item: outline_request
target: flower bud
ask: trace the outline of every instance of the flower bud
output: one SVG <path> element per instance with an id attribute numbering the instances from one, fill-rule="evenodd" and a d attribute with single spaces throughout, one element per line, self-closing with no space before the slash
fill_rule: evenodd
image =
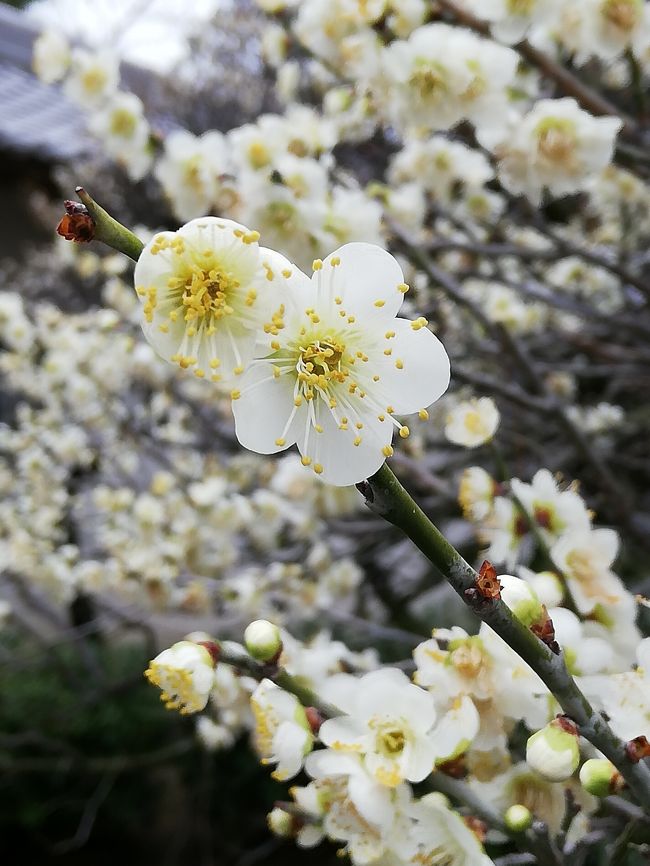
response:
<path id="1" fill-rule="evenodd" d="M 506 826 L 514 832 L 524 832 L 529 829 L 533 822 L 533 815 L 527 807 L 521 804 L 514 804 L 505 813 L 504 818 Z"/>
<path id="2" fill-rule="evenodd" d="M 580 757 L 577 730 L 574 724 L 569 720 L 559 717 L 551 722 L 541 730 L 531 736 L 528 740 L 526 750 L 526 760 L 530 767 L 548 781 L 563 781 L 571 777 L 578 766 Z"/>
<path id="3" fill-rule="evenodd" d="M 510 609 L 515 617 L 521 621 L 528 628 L 544 620 L 546 615 L 542 603 L 533 588 L 525 581 L 511 575 L 503 574 L 498 577 L 501 587 L 501 598 Z"/>
<path id="4" fill-rule="evenodd" d="M 277 626 L 265 620 L 258 620 L 249 624 L 244 633 L 245 646 L 252 657 L 261 662 L 269 662 L 275 660 L 282 650 L 282 642 L 280 632 Z"/>
<path id="5" fill-rule="evenodd" d="M 608 796 L 618 790 L 620 786 L 621 776 L 611 762 L 605 759 L 590 759 L 585 762 L 580 769 L 579 778 L 584 789 L 589 793 L 598 797 L 603 797 Z"/>
<path id="6" fill-rule="evenodd" d="M 292 815 L 280 807 L 275 807 L 267 816 L 267 823 L 270 830 L 273 834 L 281 838 L 287 838 L 293 836 L 294 824 L 294 819 Z"/>
<path id="7" fill-rule="evenodd" d="M 149 668 L 144 672 L 149 682 L 161 688 L 161 699 L 168 709 L 178 709 L 182 715 L 197 712 L 205 708 L 214 682 L 214 671 L 217 657 L 208 647 L 188 640 L 182 640 L 160 653 L 150 664 Z"/>

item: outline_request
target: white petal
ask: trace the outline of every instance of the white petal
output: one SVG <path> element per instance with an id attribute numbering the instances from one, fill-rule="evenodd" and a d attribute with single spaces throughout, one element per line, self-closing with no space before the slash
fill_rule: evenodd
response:
<path id="1" fill-rule="evenodd" d="M 305 753 L 310 737 L 310 733 L 294 722 L 288 722 L 281 723 L 273 739 L 273 748 L 278 765 L 274 773 L 275 778 L 282 781 L 292 778 L 300 771 Z"/>
<path id="2" fill-rule="evenodd" d="M 445 348 L 435 335 L 425 327 L 414 331 L 409 320 L 395 319 L 391 326 L 396 335 L 389 342 L 392 353 L 389 357 L 381 355 L 375 361 L 384 395 L 397 414 L 408 414 L 427 407 L 446 392 L 450 379 L 450 362 Z M 399 370 L 397 362 L 401 362 Z"/>
<path id="3" fill-rule="evenodd" d="M 284 429 L 295 408 L 293 393 L 293 378 L 289 376 L 274 378 L 272 364 L 258 363 L 243 374 L 237 384 L 242 396 L 233 401 L 233 411 L 237 438 L 244 447 L 257 453 L 266 454 L 276 453 L 292 445 L 296 440 L 297 431 L 303 428 L 306 409 L 304 404 L 296 412 L 295 419 L 283 437 Z M 285 444 L 277 446 L 276 441 L 285 438 Z"/>
<path id="4" fill-rule="evenodd" d="M 319 732 L 319 738 L 325 745 L 339 751 L 348 751 L 354 753 L 359 753 L 366 747 L 367 731 L 364 725 L 355 718 L 348 716 L 342 716 L 327 720 L 322 725 Z"/>
<path id="5" fill-rule="evenodd" d="M 434 769 L 437 752 L 436 744 L 433 739 L 425 738 L 419 738 L 413 742 L 405 753 L 405 757 L 403 769 L 404 777 L 408 780 L 414 782 L 420 782 L 429 776 Z"/>
<path id="6" fill-rule="evenodd" d="M 331 298 L 339 296 L 342 300 L 340 307 L 363 322 L 389 320 L 395 317 L 402 304 L 405 293 L 399 289 L 404 286 L 404 278 L 402 270 L 396 259 L 381 247 L 366 243 L 356 242 L 343 245 L 324 260 L 322 271 L 315 273 L 312 281 L 317 284 L 320 279 L 324 285 L 331 279 Z M 331 261 L 337 257 L 341 263 L 332 269 Z"/>
<path id="7" fill-rule="evenodd" d="M 394 808 L 392 800 L 392 792 L 388 789 L 379 785 L 365 773 L 355 773 L 348 778 L 348 793 L 357 810 L 363 818 L 378 827 L 389 827 L 393 824 Z"/>
<path id="8" fill-rule="evenodd" d="M 362 415 L 364 427 L 359 431 L 355 427 L 351 416 L 349 420 L 349 429 L 341 430 L 328 408 L 322 400 L 318 400 L 316 407 L 316 421 L 323 429 L 323 433 L 311 432 L 306 455 L 311 457 L 314 465 L 323 466 L 322 480 L 332 485 L 343 486 L 352 485 L 374 474 L 384 462 L 386 457 L 381 450 L 392 441 L 393 427 L 389 420 L 380 422 L 374 413 L 369 410 Z M 303 452 L 303 439 L 298 437 L 298 448 Z M 361 441 L 356 447 L 354 443 L 358 436 Z M 355 406 L 361 401 L 357 400 Z"/>

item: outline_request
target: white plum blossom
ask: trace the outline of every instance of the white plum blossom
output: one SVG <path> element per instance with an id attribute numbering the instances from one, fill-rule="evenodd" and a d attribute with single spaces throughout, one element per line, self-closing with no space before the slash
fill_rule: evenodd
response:
<path id="1" fill-rule="evenodd" d="M 168 709 L 178 709 L 183 715 L 203 710 L 208 701 L 214 682 L 215 662 L 212 654 L 206 646 L 188 640 L 184 640 L 161 652 L 150 664 L 149 668 L 144 672 L 149 682 L 161 688 L 161 699 Z"/>
<path id="2" fill-rule="evenodd" d="M 446 437 L 455 444 L 470 448 L 476 447 L 491 440 L 497 430 L 500 420 L 500 414 L 493 400 L 489 396 L 462 402 L 453 408 L 448 415 L 445 430 Z"/>
<path id="3" fill-rule="evenodd" d="M 557 567 L 561 570 L 567 581 L 569 591 L 580 613 L 586 615 L 593 613 L 599 605 L 606 613 L 618 606 L 625 607 L 629 596 L 619 577 L 612 571 L 611 567 L 618 554 L 619 546 L 619 536 L 614 530 L 606 528 L 578 528 L 564 533 L 551 548 L 551 555 Z"/>
<path id="4" fill-rule="evenodd" d="M 184 130 L 174 130 L 165 137 L 163 155 L 155 165 L 154 173 L 170 202 L 175 215 L 181 220 L 190 220 L 208 213 L 214 208 L 221 210 L 233 202 L 233 192 L 221 178 L 230 171 L 230 157 L 224 136 L 215 129 L 197 137 Z"/>
<path id="5" fill-rule="evenodd" d="M 472 466 L 465 469 L 461 478 L 459 486 L 459 501 L 465 517 L 470 520 L 478 522 L 486 518 L 493 506 L 497 485 L 495 481 L 482 467 Z"/>
<path id="6" fill-rule="evenodd" d="M 605 61 L 611 61 L 621 55 L 624 51 L 637 45 L 647 33 L 650 20 L 646 3 L 642 0 L 580 0 L 580 3 L 566 5 L 552 30 L 554 35 L 562 45 L 575 54 L 576 64 L 583 65 L 591 58 L 596 57 Z"/>
<path id="7" fill-rule="evenodd" d="M 439 794 L 431 793 L 412 804 L 408 812 L 414 822 L 408 843 L 412 849 L 409 863 L 434 864 L 438 863 L 447 866 L 491 866 L 492 861 L 483 848 L 476 835 L 457 813 L 450 809 L 446 798 Z"/>
<path id="8" fill-rule="evenodd" d="M 591 518 L 582 498 L 573 486 L 562 491 L 549 470 L 541 469 L 534 476 L 530 484 L 515 478 L 511 482 L 512 490 L 521 505 L 529 516 L 537 525 L 547 541 L 551 544 L 566 532 L 588 532 L 591 524 Z"/>
<path id="9" fill-rule="evenodd" d="M 274 292 L 285 282 L 280 272 L 289 263 L 276 254 L 258 247 L 258 233 L 230 220 L 206 216 L 188 223 L 176 232 L 158 232 L 144 249 L 136 265 L 134 278 L 136 291 L 143 305 L 143 331 L 149 342 L 163 358 L 193 372 L 198 377 L 217 382 L 242 374 L 254 355 L 258 334 L 275 303 Z"/>
<path id="10" fill-rule="evenodd" d="M 272 775 L 276 780 L 283 781 L 293 778 L 300 771 L 305 757 L 310 751 L 313 745 L 313 736 L 303 707 L 295 696 L 283 690 L 267 679 L 261 681 L 251 698 L 251 705 L 255 718 L 255 745 L 265 764 L 273 763 L 277 765 Z"/>
<path id="11" fill-rule="evenodd" d="M 115 93 L 103 107 L 95 112 L 89 119 L 89 130 L 102 141 L 107 153 L 126 168 L 130 178 L 135 181 L 142 179 L 152 165 L 153 157 L 149 146 L 150 128 L 144 114 L 144 107 L 141 101 L 134 93 Z"/>
<path id="12" fill-rule="evenodd" d="M 622 126 L 622 121 L 614 117 L 594 117 L 580 107 L 573 98 L 539 100 L 528 114 L 515 120 L 507 131 L 501 126 L 501 134 L 495 137 L 478 134 L 483 144 L 493 150 L 498 160 L 500 182 L 512 193 L 525 195 L 535 204 L 540 204 L 544 189 L 555 198 L 586 189 L 590 180 L 609 164 L 612 158 L 616 137 Z"/>
<path id="13" fill-rule="evenodd" d="M 368 774 L 383 786 L 395 787 L 404 781 L 421 781 L 431 773 L 438 753 L 432 731 L 436 718 L 433 698 L 426 691 L 412 684 L 400 670 L 388 668 L 366 674 L 356 684 L 354 691 L 348 695 L 348 714 L 326 720 L 318 731 L 321 741 L 332 750 L 361 755 Z"/>
<path id="14" fill-rule="evenodd" d="M 462 0 L 462 5 L 479 17 L 490 22 L 492 34 L 499 40 L 511 44 L 521 41 L 530 29 L 548 24 L 553 21 L 561 4 L 561 0 Z"/>
<path id="15" fill-rule="evenodd" d="M 72 52 L 71 67 L 64 85 L 65 92 L 72 100 L 89 109 L 97 108 L 116 92 L 119 81 L 119 58 L 109 50 L 91 52 L 81 48 L 77 48 Z"/>
<path id="16" fill-rule="evenodd" d="M 626 741 L 643 735 L 650 739 L 650 638 L 646 638 L 639 642 L 636 652 L 637 666 L 635 670 L 606 676 L 602 675 L 585 676 L 580 679 L 580 684 L 589 698 L 608 715 L 612 727 L 617 735 Z"/>
<path id="17" fill-rule="evenodd" d="M 518 60 L 517 55 L 510 49 L 480 38 L 469 31 L 441 23 L 433 23 L 418 28 L 404 41 L 397 40 L 388 47 L 383 57 L 384 72 L 389 84 L 388 110 L 391 117 L 403 128 L 429 131 L 446 129 L 455 125 L 463 119 L 468 119 L 480 128 L 492 129 L 507 108 L 507 89 L 514 81 Z"/>
<path id="18" fill-rule="evenodd" d="M 292 294 L 287 296 L 282 313 L 268 324 L 270 354 L 254 363 L 242 378 L 233 403 L 238 440 L 246 447 L 259 453 L 275 453 L 297 444 L 304 466 L 309 466 L 327 482 L 345 487 L 372 475 L 392 453 L 393 428 L 397 427 L 404 438 L 410 431 L 394 417 L 418 412 L 426 418 L 426 407 L 440 397 L 449 383 L 449 361 L 444 348 L 421 318 L 414 321 L 396 318 L 407 289 L 398 261 L 379 247 L 357 243 L 340 248 L 323 262 L 317 260 L 311 281 L 295 269 L 290 280 Z"/>
<path id="19" fill-rule="evenodd" d="M 60 81 L 68 71 L 71 60 L 71 53 L 69 44 L 65 36 L 55 30 L 45 30 L 34 40 L 32 59 L 32 66 L 38 78 L 46 84 L 50 84 Z"/>

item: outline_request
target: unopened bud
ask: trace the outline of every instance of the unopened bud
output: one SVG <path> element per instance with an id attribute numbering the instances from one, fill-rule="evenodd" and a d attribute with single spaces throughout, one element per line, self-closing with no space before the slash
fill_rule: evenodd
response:
<path id="1" fill-rule="evenodd" d="M 273 834 L 281 838 L 288 838 L 293 835 L 294 825 L 294 819 L 292 815 L 280 807 L 275 807 L 267 816 L 267 823 L 270 830 Z"/>
<path id="2" fill-rule="evenodd" d="M 526 581 L 511 575 L 503 574 L 498 577 L 501 587 L 501 597 L 503 601 L 510 609 L 515 617 L 520 620 L 528 628 L 543 621 L 547 614 L 542 603 L 533 588 Z"/>
<path id="3" fill-rule="evenodd" d="M 249 624 L 244 633 L 245 646 L 252 657 L 261 662 L 269 662 L 275 660 L 279 655 L 282 649 L 282 642 L 279 628 L 267 620 L 258 620 Z"/>
<path id="4" fill-rule="evenodd" d="M 529 829 L 533 822 L 533 815 L 527 807 L 521 804 L 515 804 L 509 808 L 505 813 L 504 818 L 506 826 L 513 832 L 524 832 Z"/>
<path id="5" fill-rule="evenodd" d="M 598 797 L 606 797 L 620 789 L 622 778 L 612 763 L 605 759 L 590 759 L 585 762 L 580 769 L 579 778 L 584 789 L 589 793 Z"/>
<path id="6" fill-rule="evenodd" d="M 548 781 L 563 781 L 571 777 L 578 767 L 580 756 L 577 730 L 574 724 L 568 720 L 561 717 L 552 721 L 541 730 L 532 735 L 528 740 L 526 750 L 526 760 L 530 767 Z"/>

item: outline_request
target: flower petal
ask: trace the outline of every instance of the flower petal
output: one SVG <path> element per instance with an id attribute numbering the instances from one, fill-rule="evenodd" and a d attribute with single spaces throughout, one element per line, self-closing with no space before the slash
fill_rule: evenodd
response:
<path id="1" fill-rule="evenodd" d="M 317 423 L 322 427 L 322 432 L 311 432 L 306 455 L 312 458 L 312 465 L 322 467 L 321 480 L 333 485 L 342 486 L 353 485 L 375 473 L 385 461 L 386 457 L 382 450 L 392 441 L 393 427 L 389 420 L 379 421 L 378 417 L 369 409 L 358 415 L 362 419 L 363 429 L 356 429 L 352 418 L 349 419 L 349 429 L 341 430 L 324 401 L 319 400 L 315 409 Z M 302 454 L 304 447 L 303 440 L 299 437 L 298 445 Z"/>
<path id="2" fill-rule="evenodd" d="M 390 340 L 391 356 L 381 355 L 374 359 L 380 379 L 384 395 L 397 414 L 409 414 L 427 407 L 446 392 L 450 379 L 450 362 L 445 348 L 435 335 L 424 326 L 414 330 L 410 321 L 403 319 L 395 319 L 391 326 L 396 336 Z"/>
<path id="3" fill-rule="evenodd" d="M 322 743 L 337 751 L 360 753 L 365 749 L 368 734 L 365 726 L 355 718 L 348 716 L 340 716 L 325 721 L 319 731 L 319 736 Z"/>
<path id="4" fill-rule="evenodd" d="M 364 323 L 385 321 L 394 318 L 402 305 L 405 289 L 403 272 L 397 260 L 389 253 L 380 247 L 366 243 L 357 242 L 343 245 L 324 260 L 322 270 L 315 272 L 311 282 L 322 286 L 323 300 L 327 301 L 337 297 L 341 299 L 340 308 Z M 340 259 L 340 263 L 332 268 L 332 260 Z"/>
<path id="5" fill-rule="evenodd" d="M 260 362 L 249 368 L 236 385 L 242 396 L 232 401 L 236 435 L 240 443 L 246 448 L 257 453 L 266 454 L 277 453 L 295 443 L 298 431 L 303 429 L 306 410 L 304 404 L 297 409 L 294 404 L 293 388 L 294 382 L 293 377 L 285 376 L 274 378 L 272 363 Z M 295 410 L 294 419 L 285 432 L 287 424 Z M 276 444 L 279 439 L 285 439 L 284 444 Z"/>

